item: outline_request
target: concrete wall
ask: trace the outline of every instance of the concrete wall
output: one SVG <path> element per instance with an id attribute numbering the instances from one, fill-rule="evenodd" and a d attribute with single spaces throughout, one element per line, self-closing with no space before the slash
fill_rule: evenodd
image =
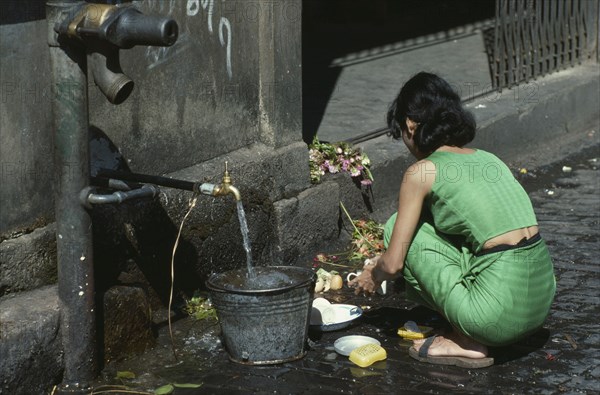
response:
<path id="1" fill-rule="evenodd" d="M 90 122 L 108 134 L 132 167 L 138 172 L 157 174 L 166 173 L 217 157 L 257 142 L 261 142 L 275 146 L 282 146 L 298 140 L 301 133 L 300 1 L 175 1 L 147 1 L 136 2 L 144 12 L 171 16 L 179 22 L 180 35 L 176 44 L 168 48 L 137 47 L 121 54 L 122 68 L 136 82 L 136 89 L 130 98 L 120 106 L 110 105 L 95 88 L 90 105 L 91 113 Z"/>
<path id="2" fill-rule="evenodd" d="M 46 41 L 47 30 L 43 2 L 25 2 L 30 5 L 19 9 L 18 1 L 10 1 L 1 3 L 3 18 L 0 27 L 0 130 L 0 208 L 0 237 L 4 238 L 11 234 L 24 231 L 28 231 L 53 221 L 53 204 L 51 182 L 53 170 L 52 137 L 49 68 L 49 58 Z"/>

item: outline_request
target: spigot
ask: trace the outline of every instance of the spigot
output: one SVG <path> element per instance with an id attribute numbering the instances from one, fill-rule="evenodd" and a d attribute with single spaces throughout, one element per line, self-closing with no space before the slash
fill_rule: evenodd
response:
<path id="1" fill-rule="evenodd" d="M 213 195 L 216 196 L 225 196 L 228 194 L 232 194 L 238 202 L 241 200 L 241 195 L 238 189 L 232 185 L 230 176 L 228 170 L 227 166 L 227 162 L 225 162 L 225 169 L 222 180 L 221 184 L 216 186 Z"/>
<path id="2" fill-rule="evenodd" d="M 110 102 L 114 104 L 120 104 L 129 96 L 133 89 L 134 83 L 121 69 L 118 50 L 131 48 L 137 45 L 170 46 L 174 44 L 178 37 L 178 26 L 175 20 L 165 17 L 145 15 L 132 6 L 119 6 L 104 4 L 87 4 L 83 3 L 71 19 L 67 18 L 55 26 L 55 31 L 61 36 L 76 40 L 84 44 L 90 57 L 90 68 L 95 82 Z"/>
<path id="3" fill-rule="evenodd" d="M 229 174 L 227 166 L 227 162 L 225 162 L 225 169 L 222 180 L 221 184 L 216 185 L 207 183 L 200 184 L 198 187 L 198 191 L 203 194 L 214 196 L 225 196 L 231 193 L 237 201 L 241 201 L 241 196 L 240 192 L 237 188 L 232 185 L 231 178 Z"/>
<path id="4" fill-rule="evenodd" d="M 178 37 L 178 25 L 173 19 L 166 17 L 144 15 L 138 10 L 131 6 L 119 6 L 104 4 L 84 4 L 75 15 L 73 19 L 67 19 L 57 25 L 55 29 L 59 34 L 78 39 L 85 43 L 104 42 L 109 43 L 118 48 L 127 49 L 136 45 L 169 46 L 175 43 Z"/>

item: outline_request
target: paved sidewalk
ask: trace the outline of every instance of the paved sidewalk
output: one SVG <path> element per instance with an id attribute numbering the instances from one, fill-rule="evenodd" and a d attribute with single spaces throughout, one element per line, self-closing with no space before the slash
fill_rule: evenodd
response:
<path id="1" fill-rule="evenodd" d="M 199 389 L 176 389 L 174 394 L 339 394 L 446 393 L 450 392 L 479 393 L 593 394 L 600 392 L 600 326 L 598 322 L 600 298 L 599 263 L 600 238 L 599 149 L 595 146 L 576 157 L 559 163 L 571 167 L 574 171 L 545 174 L 541 171 L 529 173 L 524 182 L 535 179 L 536 190 L 530 193 L 538 216 L 542 235 L 548 243 L 556 268 L 557 296 L 544 329 L 525 341 L 507 348 L 493 350 L 497 365 L 480 370 L 428 365 L 415 361 L 408 356 L 409 342 L 401 340 L 396 333 L 398 326 L 408 319 L 436 324 L 435 315 L 406 301 L 399 290 L 385 297 L 356 297 L 347 289 L 326 295 L 330 300 L 373 307 L 354 325 L 341 331 L 310 335 L 311 350 L 299 361 L 271 367 L 243 366 L 230 362 L 219 341 L 217 327 L 184 319 L 176 323 L 174 337 L 183 362 L 174 365 L 166 330 L 162 328 L 158 346 L 140 357 L 112 364 L 105 369 L 100 384 L 122 382 L 114 379 L 117 370 L 129 370 L 137 374 L 137 379 L 123 381 L 132 389 L 151 390 L 167 383 L 180 382 L 203 384 Z M 333 351 L 333 343 L 337 338 L 351 334 L 363 334 L 378 338 L 388 353 L 387 360 L 363 369 L 358 367 Z"/>
<path id="2" fill-rule="evenodd" d="M 391 103 L 397 95 L 402 85 L 418 72 L 426 71 L 438 74 L 449 82 L 465 101 L 475 96 L 492 90 L 488 59 L 484 43 L 484 32 L 476 31 L 448 40 L 441 40 L 437 43 L 416 45 L 400 51 L 388 50 L 388 53 L 354 62 L 348 61 L 337 66 L 339 74 L 316 133 L 321 141 L 337 141 L 349 139 L 370 131 L 386 126 L 385 116 Z M 465 67 L 465 59 L 468 59 L 468 67 Z"/>

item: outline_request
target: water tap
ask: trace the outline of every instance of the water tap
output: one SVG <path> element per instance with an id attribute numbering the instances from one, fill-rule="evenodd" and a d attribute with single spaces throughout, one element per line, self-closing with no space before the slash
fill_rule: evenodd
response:
<path id="1" fill-rule="evenodd" d="M 236 201 L 241 201 L 241 195 L 238 189 L 232 185 L 231 178 L 229 174 L 227 166 L 227 162 L 225 162 L 225 169 L 222 180 L 221 184 L 214 184 L 204 183 L 199 185 L 198 189 L 200 193 L 208 195 L 217 196 L 225 196 L 231 194 L 235 197 Z"/>
<path id="2" fill-rule="evenodd" d="M 178 26 L 175 20 L 167 17 L 145 15 L 133 6 L 129 5 L 92 4 L 82 2 L 74 6 L 73 11 L 63 20 L 57 22 L 54 28 L 55 32 L 64 39 L 72 39 L 83 44 L 88 52 L 90 68 L 96 84 L 112 104 L 120 104 L 129 96 L 133 89 L 134 83 L 122 70 L 120 64 L 119 50 L 132 48 L 137 45 L 164 46 L 172 46 L 178 38 Z"/>

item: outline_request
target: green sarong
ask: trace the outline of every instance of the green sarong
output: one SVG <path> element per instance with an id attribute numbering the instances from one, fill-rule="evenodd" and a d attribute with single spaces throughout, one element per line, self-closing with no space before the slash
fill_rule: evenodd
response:
<path id="1" fill-rule="evenodd" d="M 457 329 L 480 343 L 491 346 L 501 346 L 515 342 L 531 334 L 540 328 L 548 314 L 555 292 L 555 280 L 552 263 L 545 243 L 541 238 L 530 244 L 502 251 L 480 255 L 474 254 L 466 243 L 460 243 L 435 229 L 431 220 L 421 220 L 408 251 L 403 271 L 407 298 L 439 312 Z M 387 248 L 396 217 L 395 213 L 386 224 L 384 236 Z"/>

